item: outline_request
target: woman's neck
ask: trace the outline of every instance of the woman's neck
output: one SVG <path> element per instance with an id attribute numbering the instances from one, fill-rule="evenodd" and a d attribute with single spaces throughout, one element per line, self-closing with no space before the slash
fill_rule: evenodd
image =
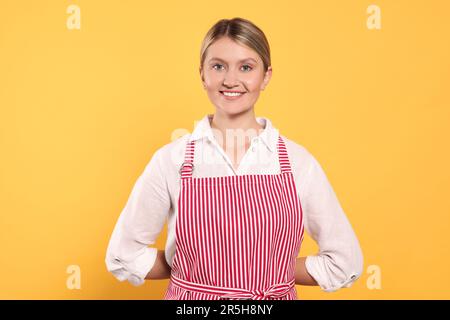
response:
<path id="1" fill-rule="evenodd" d="M 227 131 L 230 133 L 235 133 L 242 132 L 246 133 L 254 131 L 258 135 L 264 130 L 263 126 L 257 122 L 253 109 L 251 109 L 247 112 L 236 115 L 225 115 L 221 113 L 217 112 L 210 117 L 210 124 L 212 129 L 219 130 L 224 138 L 226 137 Z"/>

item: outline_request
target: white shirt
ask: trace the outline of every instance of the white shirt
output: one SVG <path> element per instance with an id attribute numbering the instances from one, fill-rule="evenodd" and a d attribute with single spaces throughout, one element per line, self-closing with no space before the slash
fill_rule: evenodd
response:
<path id="1" fill-rule="evenodd" d="M 136 287 L 145 283 L 145 277 L 154 265 L 158 249 L 150 246 L 155 243 L 166 222 L 168 222 L 167 240 L 165 247 L 165 259 L 171 267 L 175 253 L 175 223 L 178 210 L 177 206 L 180 184 L 180 176 L 179 169 L 184 160 L 187 139 L 195 140 L 195 151 L 193 177 L 221 176 L 255 174 L 274 174 L 281 173 L 276 146 L 279 132 L 267 118 L 257 117 L 257 122 L 264 126 L 263 132 L 251 140 L 250 147 L 241 160 L 237 172 L 233 167 L 231 160 L 215 139 L 210 124 L 211 114 L 207 114 L 195 127 L 192 134 L 187 134 L 163 146 L 156 151 L 137 180 L 115 226 L 107 249 L 105 262 L 108 270 L 120 281 L 127 280 Z M 363 267 L 363 255 L 357 238 L 320 164 L 306 148 L 281 135 L 285 143 L 304 217 L 305 231 L 318 244 L 319 250 L 317 254 L 307 256 L 305 263 L 307 271 L 317 282 L 323 291 L 332 292 L 344 287 L 349 287 L 361 276 Z"/>

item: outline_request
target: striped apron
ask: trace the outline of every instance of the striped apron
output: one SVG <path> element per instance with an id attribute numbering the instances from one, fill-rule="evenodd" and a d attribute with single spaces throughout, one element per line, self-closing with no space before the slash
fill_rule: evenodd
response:
<path id="1" fill-rule="evenodd" d="M 303 215 L 288 156 L 283 139 L 279 136 L 277 146 L 281 173 L 192 178 L 195 141 L 187 142 L 185 160 L 180 169 L 181 179 L 176 226 L 176 249 L 168 287 L 164 297 L 165 300 L 228 300 L 245 299 L 268 300 L 296 300 L 295 273 L 296 262 L 304 234 Z"/>

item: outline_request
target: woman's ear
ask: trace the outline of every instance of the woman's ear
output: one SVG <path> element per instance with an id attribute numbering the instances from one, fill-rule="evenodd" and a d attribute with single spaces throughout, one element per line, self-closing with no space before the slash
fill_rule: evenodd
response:
<path id="1" fill-rule="evenodd" d="M 202 67 L 199 67 L 199 71 L 201 78 L 202 83 L 204 88 L 206 88 L 206 86 L 204 78 L 203 71 Z"/>
<path id="2" fill-rule="evenodd" d="M 273 67 L 269 66 L 267 71 L 265 73 L 263 83 L 261 87 L 262 92 L 268 84 L 271 78 L 272 74 L 272 68 Z"/>

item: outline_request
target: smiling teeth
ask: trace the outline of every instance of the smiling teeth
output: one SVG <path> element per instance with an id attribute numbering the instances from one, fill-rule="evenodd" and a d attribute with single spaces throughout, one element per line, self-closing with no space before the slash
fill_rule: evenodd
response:
<path id="1" fill-rule="evenodd" d="M 236 93 L 224 92 L 222 93 L 226 96 L 238 96 L 242 94 L 243 93 Z"/>

